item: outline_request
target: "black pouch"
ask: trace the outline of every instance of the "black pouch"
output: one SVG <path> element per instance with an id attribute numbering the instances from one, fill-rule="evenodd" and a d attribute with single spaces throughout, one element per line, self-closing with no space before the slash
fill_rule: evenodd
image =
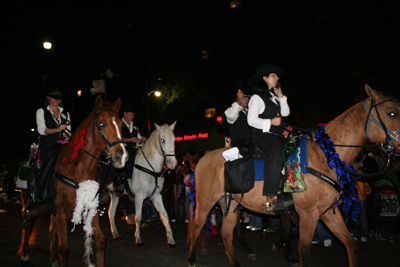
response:
<path id="1" fill-rule="evenodd" d="M 227 192 L 236 194 L 249 192 L 254 186 L 255 178 L 255 170 L 254 165 L 253 158 L 249 156 L 231 161 L 225 162 L 225 168 L 224 172 L 225 180 L 225 191 Z"/>
<path id="2" fill-rule="evenodd" d="M 30 162 L 28 161 L 24 162 L 21 162 L 20 166 L 18 170 L 17 178 L 23 181 L 26 181 L 28 178 L 29 174 L 32 170 L 32 167 Z"/>

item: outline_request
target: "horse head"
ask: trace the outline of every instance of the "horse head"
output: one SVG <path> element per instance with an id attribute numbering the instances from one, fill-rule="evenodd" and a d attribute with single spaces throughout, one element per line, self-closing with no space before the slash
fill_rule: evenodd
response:
<path id="1" fill-rule="evenodd" d="M 165 157 L 165 161 L 169 169 L 175 169 L 177 162 L 175 155 L 175 136 L 173 131 L 176 124 L 176 120 L 174 123 L 169 126 L 169 125 L 165 124 L 161 126 L 156 124 L 155 125 L 156 128 L 158 132 L 159 153 L 163 155 Z"/>
<path id="2" fill-rule="evenodd" d="M 118 113 L 121 106 L 121 100 L 120 98 L 113 104 L 102 100 L 101 96 L 97 96 L 95 103 L 95 115 L 93 123 L 93 141 L 98 150 L 104 151 L 108 159 L 110 159 L 112 164 L 115 168 L 120 169 L 124 167 L 126 162 L 128 159 L 128 154 L 124 146 L 121 133 L 122 121 L 121 121 Z"/>
<path id="3" fill-rule="evenodd" d="M 374 143 L 381 143 L 385 145 L 389 151 L 395 150 L 398 153 L 400 153 L 400 144 L 399 140 L 400 130 L 400 107 L 399 102 L 392 98 L 384 96 L 367 85 L 364 87 L 369 98 L 363 102 L 364 107 L 368 115 L 366 120 L 365 131 L 370 141 Z"/>

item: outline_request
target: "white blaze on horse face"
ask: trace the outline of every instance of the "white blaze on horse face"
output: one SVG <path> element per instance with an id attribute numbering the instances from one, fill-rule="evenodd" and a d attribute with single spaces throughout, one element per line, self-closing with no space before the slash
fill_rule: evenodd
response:
<path id="1" fill-rule="evenodd" d="M 121 146 L 123 150 L 123 154 L 121 158 L 121 163 L 122 167 L 124 167 L 126 162 L 128 159 L 128 154 L 123 143 L 121 143 L 117 145 L 119 145 Z M 115 127 L 117 134 L 118 139 L 121 140 L 122 138 L 122 136 L 120 132 L 117 124 L 116 121 L 115 116 L 114 118 L 113 116 L 112 121 Z"/>

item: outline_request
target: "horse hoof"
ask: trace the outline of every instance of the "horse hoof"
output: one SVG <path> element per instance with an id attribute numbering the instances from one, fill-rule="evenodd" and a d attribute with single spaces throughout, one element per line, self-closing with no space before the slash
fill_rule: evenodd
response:
<path id="1" fill-rule="evenodd" d="M 272 252 L 277 253 L 279 250 L 275 244 L 275 242 L 271 247 Z"/>
<path id="2" fill-rule="evenodd" d="M 140 248 L 143 247 L 144 247 L 144 243 L 137 243 L 136 246 Z"/>
<path id="3" fill-rule="evenodd" d="M 116 236 L 118 237 L 114 237 L 114 240 L 119 241 L 117 240 L 122 240 L 122 237 L 120 236 Z"/>
<path id="4" fill-rule="evenodd" d="M 248 257 L 249 260 L 256 260 L 257 258 L 257 257 L 256 253 L 251 253 L 253 254 L 249 254 Z"/>
<path id="5" fill-rule="evenodd" d="M 176 248 L 176 245 L 174 244 L 168 244 L 168 247 L 174 249 Z"/>
<path id="6" fill-rule="evenodd" d="M 299 265 L 300 267 L 299 262 L 294 262 L 296 263 L 291 263 L 290 266 L 293 267 L 299 267 Z"/>

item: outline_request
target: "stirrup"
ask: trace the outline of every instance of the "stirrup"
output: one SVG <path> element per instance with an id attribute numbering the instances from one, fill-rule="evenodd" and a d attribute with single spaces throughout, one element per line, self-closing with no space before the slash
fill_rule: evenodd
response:
<path id="1" fill-rule="evenodd" d="M 267 209 L 272 207 L 275 206 L 275 205 L 277 201 L 277 196 L 275 196 L 271 198 L 269 197 L 267 197 L 266 206 Z"/>
<path id="2" fill-rule="evenodd" d="M 24 217 L 29 218 L 33 218 L 37 217 L 39 212 L 38 213 L 38 208 L 35 206 L 31 207 L 29 209 L 25 209 L 24 212 Z"/>

